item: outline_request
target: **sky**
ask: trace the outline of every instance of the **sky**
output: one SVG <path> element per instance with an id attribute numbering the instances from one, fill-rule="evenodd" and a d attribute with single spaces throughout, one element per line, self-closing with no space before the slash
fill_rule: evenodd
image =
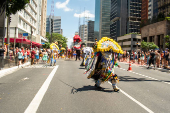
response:
<path id="1" fill-rule="evenodd" d="M 61 29 L 63 29 L 63 37 L 64 35 L 67 39 L 68 37 L 68 43 L 67 43 L 69 48 L 70 48 L 71 43 L 73 40 L 74 35 L 78 30 L 79 21 L 79 17 L 82 17 L 80 18 L 80 22 L 81 26 L 83 24 L 84 16 L 85 14 L 85 17 L 89 17 L 89 20 L 93 20 L 94 22 L 95 16 L 95 0 L 54 0 L 54 16 L 61 16 Z M 47 15 L 50 15 L 51 13 L 51 6 L 52 0 L 47 0 Z M 85 20 L 87 21 L 87 19 Z M 85 23 L 87 24 L 87 22 Z"/>

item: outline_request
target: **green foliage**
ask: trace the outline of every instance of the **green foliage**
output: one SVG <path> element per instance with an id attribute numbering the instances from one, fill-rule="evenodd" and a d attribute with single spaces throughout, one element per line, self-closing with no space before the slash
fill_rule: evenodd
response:
<path id="1" fill-rule="evenodd" d="M 170 21 L 170 14 L 167 15 L 167 17 L 165 17 L 164 13 L 159 13 L 158 16 L 154 16 L 150 19 L 145 20 L 141 20 L 140 27 L 141 28 L 148 25 L 159 22 L 159 21 L 168 20 Z"/>
<path id="2" fill-rule="evenodd" d="M 132 34 L 140 35 L 142 34 L 134 33 L 128 33 L 130 34 L 125 34 L 124 36 Z"/>
<path id="3" fill-rule="evenodd" d="M 51 43 L 47 42 L 41 46 L 43 46 L 43 48 L 45 48 L 49 49 L 50 48 L 50 44 Z"/>
<path id="4" fill-rule="evenodd" d="M 0 3 L 0 11 L 1 13 L 5 11 L 5 7 L 6 9 L 6 16 L 10 16 L 12 14 L 16 14 L 16 12 L 21 10 L 25 8 L 27 3 L 31 2 L 29 1 L 31 0 L 2 0 Z"/>
<path id="5" fill-rule="evenodd" d="M 169 48 L 170 50 L 170 36 L 168 35 L 166 35 L 165 38 L 165 44 L 166 48 Z"/>
<path id="6" fill-rule="evenodd" d="M 66 48 L 67 46 L 67 38 L 62 36 L 61 34 L 56 33 L 52 33 L 52 42 L 56 42 L 57 40 L 58 44 L 58 45 L 62 45 L 62 47 Z M 50 43 L 51 33 L 50 35 L 47 31 L 46 36 L 48 39 Z"/>
<path id="7" fill-rule="evenodd" d="M 142 41 L 141 43 L 141 47 L 148 50 L 149 49 L 153 49 L 160 48 L 155 44 L 153 43 L 155 42 L 148 42 Z"/>

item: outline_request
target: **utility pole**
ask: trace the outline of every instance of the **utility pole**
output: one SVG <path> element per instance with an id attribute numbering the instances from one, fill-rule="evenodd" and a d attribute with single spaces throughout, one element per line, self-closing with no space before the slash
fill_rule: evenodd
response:
<path id="1" fill-rule="evenodd" d="M 32 29 L 32 25 L 31 28 L 31 51 L 32 49 L 32 36 L 33 32 Z"/>
<path id="2" fill-rule="evenodd" d="M 53 19 L 51 17 L 51 34 L 50 43 L 52 43 L 52 39 L 53 27 Z"/>
<path id="3" fill-rule="evenodd" d="M 7 18 L 7 55 L 9 58 L 9 53 L 10 41 L 10 25 L 11 17 L 9 15 Z"/>
<path id="4" fill-rule="evenodd" d="M 15 32 L 14 43 L 14 50 L 15 52 L 15 48 L 16 40 L 16 33 L 17 27 L 15 27 Z"/>

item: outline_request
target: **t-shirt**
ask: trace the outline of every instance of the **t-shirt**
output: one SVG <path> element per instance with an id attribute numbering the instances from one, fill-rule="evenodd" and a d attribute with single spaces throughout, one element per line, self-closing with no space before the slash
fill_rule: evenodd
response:
<path id="1" fill-rule="evenodd" d="M 5 49 L 4 51 L 4 49 L 0 49 L 0 57 L 4 56 Z"/>
<path id="2" fill-rule="evenodd" d="M 35 51 L 32 51 L 31 54 L 31 58 L 35 58 L 35 53 L 36 55 Z"/>
<path id="3" fill-rule="evenodd" d="M 18 59 L 22 59 L 23 53 L 21 52 L 16 53 L 18 54 Z"/>
<path id="4" fill-rule="evenodd" d="M 155 53 L 153 52 L 152 52 L 150 54 L 152 61 L 155 57 Z"/>

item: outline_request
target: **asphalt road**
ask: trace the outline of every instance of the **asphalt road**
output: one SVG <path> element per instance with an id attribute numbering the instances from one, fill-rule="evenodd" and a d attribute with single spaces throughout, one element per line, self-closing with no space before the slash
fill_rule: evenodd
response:
<path id="1" fill-rule="evenodd" d="M 170 73 L 160 71 L 137 66 L 132 65 L 132 72 L 127 72 L 128 64 L 120 63 L 121 68 L 115 68 L 115 73 L 119 75 L 120 81 L 118 86 L 121 90 L 118 92 L 113 92 L 111 84 L 107 82 L 101 85 L 105 90 L 99 90 L 94 87 L 94 81 L 91 79 L 87 79 L 87 75 L 83 74 L 84 68 L 80 67 L 80 61 L 66 60 L 58 60 L 56 67 L 45 66 L 45 64 L 42 64 L 34 66 L 29 66 L 25 68 L 18 70 L 13 73 L 0 78 L 0 113 L 35 113 L 33 112 L 42 113 L 114 113 L 112 112 L 121 113 L 145 113 L 149 112 L 162 113 L 170 113 L 170 87 Z"/>

